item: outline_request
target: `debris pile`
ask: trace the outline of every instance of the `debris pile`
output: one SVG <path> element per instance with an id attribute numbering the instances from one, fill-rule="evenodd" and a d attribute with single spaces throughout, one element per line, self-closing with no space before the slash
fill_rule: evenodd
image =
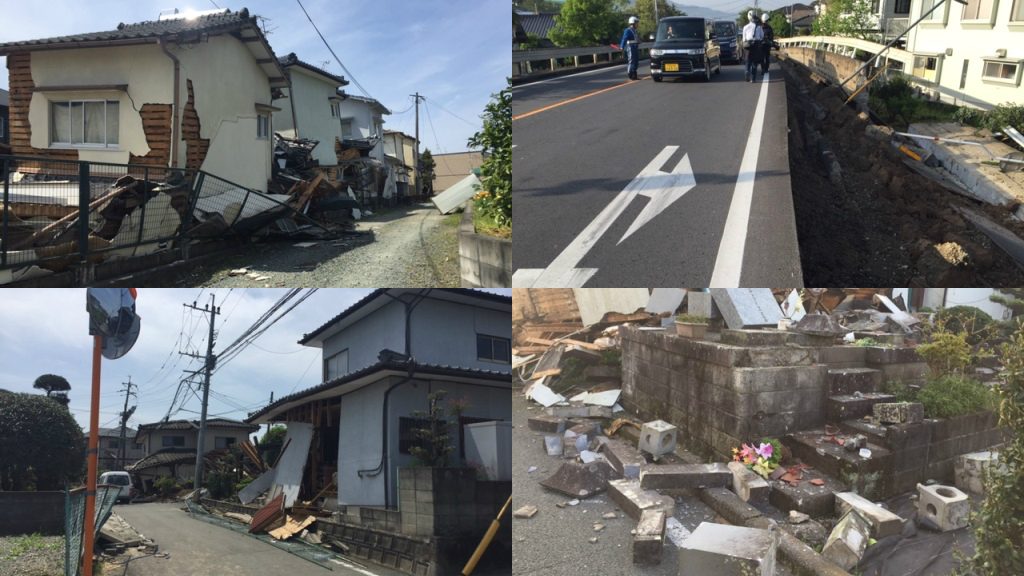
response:
<path id="1" fill-rule="evenodd" d="M 287 204 L 298 214 L 306 215 L 332 230 L 353 230 L 355 221 L 365 214 L 347 182 L 336 178 L 338 172 L 333 169 L 320 168 L 318 161 L 313 158 L 312 152 L 320 142 L 315 140 L 303 139 L 292 139 L 275 133 L 275 162 L 270 188 L 276 193 L 288 196 Z M 296 231 L 286 222 L 277 222 L 277 228 L 281 233 L 292 234 Z"/>

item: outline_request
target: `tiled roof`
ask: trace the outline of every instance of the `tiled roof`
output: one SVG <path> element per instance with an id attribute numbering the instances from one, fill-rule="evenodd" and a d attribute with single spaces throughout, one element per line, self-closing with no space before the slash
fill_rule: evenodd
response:
<path id="1" fill-rule="evenodd" d="M 174 448 L 172 447 L 159 450 L 149 455 L 134 463 L 125 466 L 126 471 L 137 471 L 159 466 L 187 462 L 194 462 L 196 457 L 195 449 L 181 448 Z"/>
<path id="2" fill-rule="evenodd" d="M 146 430 L 198 430 L 200 424 L 198 420 L 171 420 L 164 422 L 159 422 L 139 425 L 139 432 Z M 241 421 L 223 418 L 207 418 L 207 427 L 234 427 L 250 429 L 254 431 L 259 428 L 252 425 Z"/>
<path id="3" fill-rule="evenodd" d="M 525 14 L 519 16 L 519 22 L 521 27 L 527 34 L 534 35 L 540 39 L 544 39 L 548 38 L 548 32 L 555 26 L 554 13 L 542 13 L 540 14 Z"/>
<path id="4" fill-rule="evenodd" d="M 408 366 L 405 362 L 389 361 L 381 361 L 363 369 L 307 389 L 283 397 L 261 409 L 250 414 L 246 421 L 250 422 L 280 406 L 320 392 L 346 384 L 379 371 L 387 370 L 408 371 Z M 459 376 L 511 382 L 511 372 L 507 372 L 448 366 L 444 365 L 420 364 L 415 365 L 414 377 L 429 376 Z"/>
<path id="5" fill-rule="evenodd" d="M 353 305 L 310 333 L 304 335 L 298 343 L 304 345 L 314 339 L 315 337 L 376 299 L 382 297 L 388 289 L 376 289 L 367 296 L 357 302 Z M 511 304 L 511 297 L 503 296 L 471 289 L 445 289 L 444 292 L 455 293 L 494 302 L 506 303 Z"/>
<path id="6" fill-rule="evenodd" d="M 291 53 L 286 56 L 278 59 L 280 65 L 284 68 L 295 66 L 301 67 L 332 80 L 343 86 L 350 83 L 342 76 L 336 75 L 321 68 L 306 62 L 299 59 L 295 53 Z"/>
<path id="7" fill-rule="evenodd" d="M 120 437 L 120 428 L 102 428 L 102 427 L 98 429 L 98 437 Z M 125 430 L 126 438 L 128 439 L 132 438 L 136 434 L 136 430 L 131 428 L 126 428 Z"/>

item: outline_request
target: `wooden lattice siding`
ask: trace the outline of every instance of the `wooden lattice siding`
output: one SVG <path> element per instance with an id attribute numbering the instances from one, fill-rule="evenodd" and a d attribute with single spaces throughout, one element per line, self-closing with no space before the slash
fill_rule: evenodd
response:
<path id="1" fill-rule="evenodd" d="M 188 78 L 187 83 L 188 99 L 183 111 L 182 126 L 182 136 L 186 143 L 186 167 L 190 170 L 197 170 L 201 168 L 209 147 L 209 139 L 200 138 L 200 120 L 195 108 L 193 86 L 192 80 Z"/>
<path id="2" fill-rule="evenodd" d="M 29 111 L 34 89 L 34 82 L 32 77 L 30 52 L 13 53 L 7 57 L 7 65 L 9 74 L 10 104 L 9 110 L 10 142 L 12 154 L 23 156 L 39 156 L 59 160 L 78 161 L 78 151 L 74 149 L 38 149 L 31 146 L 32 130 L 29 119 Z M 40 166 L 29 163 L 20 163 L 19 170 L 23 172 L 41 172 Z M 73 174 L 77 172 L 77 167 L 69 167 Z M 50 167 L 45 172 L 50 173 L 56 171 Z"/>
<path id="3" fill-rule="evenodd" d="M 140 112 L 144 131 L 150 151 L 145 156 L 138 156 L 130 153 L 129 163 L 157 167 L 164 167 L 169 165 L 172 134 L 172 105 L 147 103 L 141 107 Z"/>

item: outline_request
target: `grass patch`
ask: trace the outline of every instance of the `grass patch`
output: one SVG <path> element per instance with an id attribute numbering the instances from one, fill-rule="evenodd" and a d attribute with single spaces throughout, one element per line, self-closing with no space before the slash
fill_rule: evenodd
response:
<path id="1" fill-rule="evenodd" d="M 998 403 L 998 398 L 986 385 L 974 380 L 954 375 L 947 375 L 928 382 L 917 394 L 918 401 L 924 404 L 925 416 L 932 418 L 949 418 L 978 412 L 984 410 L 996 410 Z"/>
<path id="2" fill-rule="evenodd" d="M 457 228 L 460 222 L 462 217 L 463 212 L 461 209 L 453 213 L 445 216 L 442 222 L 442 226 L 453 228 Z"/>
<path id="3" fill-rule="evenodd" d="M 910 123 L 925 122 L 952 122 L 957 120 L 958 107 L 944 103 L 928 101 L 918 97 L 913 87 L 901 77 L 897 76 L 883 84 L 877 84 L 870 89 L 869 104 L 872 111 L 887 124 L 901 130 L 906 130 Z"/>
<path id="4" fill-rule="evenodd" d="M 4 560 L 13 560 L 29 552 L 40 550 L 57 550 L 62 546 L 62 542 L 58 540 L 47 541 L 40 533 L 34 533 L 29 535 L 14 537 L 14 543 L 11 549 L 4 558 Z"/>
<path id="5" fill-rule="evenodd" d="M 512 230 L 511 226 L 501 226 L 496 223 L 493 218 L 485 214 L 480 210 L 473 210 L 473 217 L 474 227 L 477 233 L 488 235 L 494 237 L 507 239 L 512 237 Z"/>

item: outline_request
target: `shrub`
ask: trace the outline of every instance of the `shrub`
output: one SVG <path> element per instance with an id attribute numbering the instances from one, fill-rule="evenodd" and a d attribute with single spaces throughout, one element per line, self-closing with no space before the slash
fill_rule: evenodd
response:
<path id="1" fill-rule="evenodd" d="M 44 396 L 0 391 L 0 473 L 0 490 L 60 490 L 66 481 L 78 481 L 83 473 L 86 442 L 81 429 L 73 417 L 64 406 Z"/>
<path id="2" fill-rule="evenodd" d="M 161 476 L 152 484 L 162 498 L 168 498 L 174 495 L 180 490 L 180 486 L 174 478 L 165 476 Z"/>
<path id="3" fill-rule="evenodd" d="M 962 373 L 973 361 L 972 347 L 967 342 L 966 332 L 955 333 L 946 331 L 940 328 L 929 335 L 929 341 L 918 346 L 917 352 L 928 364 L 932 375 L 937 377 L 941 375 L 953 373 Z"/>
<path id="4" fill-rule="evenodd" d="M 1020 131 L 1024 131 L 1024 105 L 1008 103 L 998 105 L 991 110 L 986 111 L 970 108 L 960 108 L 954 115 L 954 119 L 963 124 L 986 129 L 994 132 L 1001 131 L 1008 125 L 1013 127 Z"/>
<path id="5" fill-rule="evenodd" d="M 492 100 L 486 106 L 483 116 L 483 130 L 474 134 L 468 141 L 468 145 L 473 148 L 480 147 L 485 158 L 480 168 L 482 190 L 475 195 L 475 207 L 494 220 L 498 226 L 511 226 L 512 189 L 512 139 L 511 82 L 507 79 L 507 86 L 504 90 L 492 95 Z"/>
<path id="6" fill-rule="evenodd" d="M 986 409 L 995 410 L 997 398 L 989 388 L 980 382 L 960 376 L 948 375 L 928 382 L 917 394 L 917 400 L 923 404 L 926 417 L 944 419 L 978 412 Z"/>
<path id="7" fill-rule="evenodd" d="M 899 380 L 889 380 L 882 384 L 882 392 L 886 394 L 890 394 L 896 397 L 895 401 L 900 402 L 918 402 L 917 395 L 920 388 L 917 386 L 910 386 Z"/>
<path id="8" fill-rule="evenodd" d="M 985 340 L 992 330 L 991 326 L 993 319 L 989 314 L 977 308 L 969 306 L 955 306 L 939 311 L 934 320 L 935 324 L 942 326 L 945 330 L 953 332 L 967 332 L 967 341 L 972 345 L 976 345 Z"/>
<path id="9" fill-rule="evenodd" d="M 216 499 L 222 499 L 235 494 L 234 490 L 236 474 L 230 472 L 218 471 L 212 471 L 207 475 L 206 482 L 206 486 L 210 493 L 210 497 Z"/>

